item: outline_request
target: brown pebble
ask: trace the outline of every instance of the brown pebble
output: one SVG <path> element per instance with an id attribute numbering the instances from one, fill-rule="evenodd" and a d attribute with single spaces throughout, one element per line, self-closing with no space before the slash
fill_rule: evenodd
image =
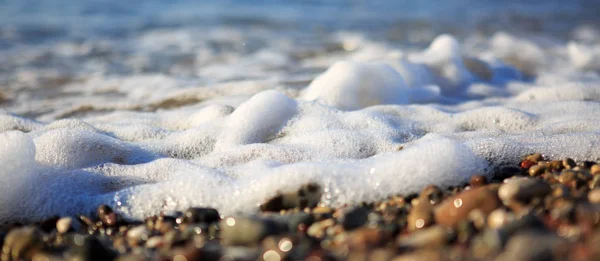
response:
<path id="1" fill-rule="evenodd" d="M 2 250 L 1 261 L 20 260 L 30 260 L 37 251 L 43 249 L 44 245 L 42 239 L 42 233 L 37 228 L 29 226 L 31 227 L 26 227 L 14 229 L 10 231 L 4 240 Z"/>
<path id="2" fill-rule="evenodd" d="M 63 217 L 57 221 L 56 226 L 57 231 L 59 234 L 63 234 L 69 231 L 71 228 L 73 222 L 72 218 L 68 217 Z"/>
<path id="3" fill-rule="evenodd" d="M 559 247 L 563 246 L 566 242 L 565 240 L 553 234 L 530 231 L 524 231 L 512 237 L 507 243 L 504 251 L 496 260 L 500 261 L 519 260 L 525 261 L 542 260 L 563 260 L 564 257 L 559 258 L 555 256 Z"/>
<path id="4" fill-rule="evenodd" d="M 538 176 L 542 174 L 543 174 L 546 169 L 546 167 L 541 165 L 533 165 L 535 166 L 531 166 L 528 171 L 529 175 L 533 177 Z"/>
<path id="5" fill-rule="evenodd" d="M 500 208 L 493 211 L 488 215 L 487 222 L 489 228 L 493 229 L 497 229 L 515 220 L 516 220 L 516 218 L 515 214 L 511 212 L 508 212 L 504 209 Z"/>
<path id="6" fill-rule="evenodd" d="M 473 187 L 477 187 L 482 186 L 487 184 L 487 180 L 485 176 L 481 175 L 475 175 L 471 177 L 469 184 Z"/>
<path id="7" fill-rule="evenodd" d="M 419 260 L 438 261 L 444 261 L 449 259 L 446 254 L 436 250 L 421 250 L 419 251 L 413 252 L 401 255 L 393 258 L 392 261 L 415 261 Z"/>
<path id="8" fill-rule="evenodd" d="M 558 176 L 558 180 L 560 183 L 568 186 L 572 184 L 572 182 L 576 180 L 576 174 L 572 171 L 568 171 L 568 170 L 566 171 L 562 171 L 560 175 Z"/>
<path id="9" fill-rule="evenodd" d="M 534 163 L 537 163 L 544 160 L 542 154 L 536 153 L 537 154 L 532 154 L 525 157 L 524 160 L 528 160 Z"/>
<path id="10" fill-rule="evenodd" d="M 520 167 L 524 169 L 528 169 L 532 166 L 536 164 L 535 163 L 529 160 L 523 160 L 520 165 Z"/>
<path id="11" fill-rule="evenodd" d="M 446 245 L 451 238 L 454 232 L 450 228 L 440 225 L 436 225 L 431 227 L 417 231 L 407 235 L 402 235 L 397 239 L 398 245 L 402 248 L 437 248 Z"/>
<path id="12" fill-rule="evenodd" d="M 590 169 L 590 173 L 593 175 L 597 175 L 600 174 L 600 166 L 599 164 L 595 164 L 593 165 L 592 165 Z"/>
<path id="13" fill-rule="evenodd" d="M 589 202 L 594 203 L 600 203 L 600 188 L 595 188 L 588 192 L 588 198 Z"/>
<path id="14" fill-rule="evenodd" d="M 454 226 L 467 217 L 472 210 L 478 209 L 487 214 L 502 205 L 497 193 L 496 190 L 485 187 L 480 187 L 464 191 L 453 197 L 447 199 L 435 209 L 435 219 L 437 223 L 450 226 Z"/>
<path id="15" fill-rule="evenodd" d="M 347 234 L 347 240 L 348 246 L 352 249 L 365 249 L 373 247 L 377 245 L 383 241 L 382 233 L 379 229 L 375 228 L 370 228 L 364 227 L 362 228 L 356 229 L 351 232 Z"/>
<path id="16" fill-rule="evenodd" d="M 407 217 L 408 227 L 409 231 L 411 231 L 429 226 L 433 223 L 434 219 L 433 213 L 434 207 L 428 200 L 424 200 L 414 199 L 415 204 L 413 204 L 412 208 Z"/>

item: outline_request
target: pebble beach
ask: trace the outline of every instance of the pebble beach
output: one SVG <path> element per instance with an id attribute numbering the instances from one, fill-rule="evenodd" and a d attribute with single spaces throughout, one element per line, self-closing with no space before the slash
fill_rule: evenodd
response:
<path id="1" fill-rule="evenodd" d="M 0 5 L 0 260 L 501 260 L 600 260 L 600 178 L 600 22 L 596 0 L 498 1 L 449 0 L 438 3 L 419 1 L 323 1 L 276 3 L 269 1 L 146 1 L 142 2 L 57 0 L 52 2 L 5 0 Z"/>
<path id="2" fill-rule="evenodd" d="M 519 164 L 505 167 L 490 180 L 481 175 L 474 175 L 467 184 L 446 188 L 430 185 L 418 193 L 407 195 L 396 195 L 384 200 L 332 208 L 318 205 L 322 190 L 317 184 L 306 184 L 297 191 L 283 192 L 261 204 L 260 212 L 250 215 L 223 216 L 214 208 L 193 207 L 181 212 L 165 212 L 139 220 L 125 220 L 106 205 L 100 205 L 92 215 L 73 217 L 55 217 L 33 224 L 5 224 L 0 229 L 0 238 L 3 242 L 1 260 L 261 260 L 269 261 L 288 260 L 575 260 L 599 260 L 600 253 L 597 247 L 600 240 L 600 166 L 595 162 L 577 162 L 572 159 L 546 161 L 540 153 L 525 157 Z"/>

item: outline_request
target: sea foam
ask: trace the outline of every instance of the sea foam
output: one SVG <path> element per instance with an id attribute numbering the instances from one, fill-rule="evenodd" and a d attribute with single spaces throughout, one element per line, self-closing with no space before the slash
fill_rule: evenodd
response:
<path id="1" fill-rule="evenodd" d="M 221 83 L 162 75 L 95 76 L 65 84 L 55 95 L 40 99 L 32 92 L 27 96 L 9 88 L 7 97 L 13 100 L 0 115 L 0 221 L 19 220 L 39 220 L 52 215 L 73 215 L 93 211 L 98 204 L 108 204 L 129 219 L 195 206 L 215 207 L 225 215 L 256 211 L 259 204 L 280 191 L 294 190 L 307 183 L 319 183 L 324 193 L 320 203 L 333 206 L 381 199 L 392 195 L 413 193 L 430 184 L 446 187 L 464 183 L 474 174 L 492 175 L 496 167 L 509 163 L 516 164 L 524 154 L 539 152 L 550 158 L 572 157 L 576 160 L 596 160 L 600 158 L 600 117 L 600 78 L 595 70 L 597 62 L 584 57 L 595 57 L 599 42 L 557 44 L 551 49 L 541 48 L 537 43 L 499 32 L 490 39 L 478 43 L 478 51 L 467 51 L 460 41 L 449 35 L 440 35 L 424 50 L 401 50 L 352 35 L 338 35 L 349 52 L 308 56 L 294 65 L 329 65 L 323 71 L 286 74 L 282 68 L 290 59 L 285 50 L 266 50 L 234 59 L 231 63 L 211 62 L 197 74 L 225 77 Z M 223 72 L 225 67 L 243 79 L 230 79 L 231 72 Z M 259 64 L 246 71 L 240 67 Z M 159 48 L 154 45 L 139 48 Z"/>

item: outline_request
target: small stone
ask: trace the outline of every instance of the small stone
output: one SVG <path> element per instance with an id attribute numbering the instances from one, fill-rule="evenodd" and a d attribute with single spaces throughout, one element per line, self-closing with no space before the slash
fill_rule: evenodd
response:
<path id="1" fill-rule="evenodd" d="M 60 255 L 59 255 L 43 252 L 37 252 L 39 253 L 35 253 L 32 258 L 32 261 L 62 261 L 65 259 Z"/>
<path id="2" fill-rule="evenodd" d="M 130 244 L 130 245 L 135 246 L 140 245 L 142 241 L 143 242 L 144 242 L 150 238 L 151 232 L 147 229 L 145 225 L 139 225 L 128 230 L 126 236 L 127 239 Z"/>
<path id="3" fill-rule="evenodd" d="M 325 236 L 326 230 L 327 229 L 335 225 L 335 220 L 331 218 L 325 220 L 313 223 L 307 230 L 307 234 L 312 237 L 317 238 L 322 238 Z"/>
<path id="4" fill-rule="evenodd" d="M 481 233 L 474 238 L 471 242 L 470 248 L 471 250 L 471 254 L 475 257 L 482 260 L 492 260 L 492 257 L 497 255 L 500 251 L 503 245 L 503 241 L 502 234 L 500 231 L 492 229 L 486 229 Z"/>
<path id="5" fill-rule="evenodd" d="M 511 212 L 507 212 L 506 210 L 502 209 L 496 209 L 489 214 L 487 220 L 488 227 L 492 229 L 497 229 L 503 226 L 508 223 L 513 222 L 516 218 L 515 214 Z"/>
<path id="6" fill-rule="evenodd" d="M 2 261 L 19 260 L 30 260 L 36 252 L 44 248 L 44 245 L 42 239 L 42 232 L 34 227 L 15 228 L 9 232 L 4 240 L 1 258 Z"/>
<path id="7" fill-rule="evenodd" d="M 188 208 L 185 212 L 183 216 L 183 222 L 188 223 L 210 223 L 215 222 L 220 220 L 220 216 L 219 212 L 215 209 L 211 208 Z"/>
<path id="8" fill-rule="evenodd" d="M 390 261 L 415 261 L 419 260 L 436 261 L 442 261 L 449 260 L 449 259 L 446 254 L 437 250 L 429 249 L 427 250 L 421 250 L 404 254 L 395 257 Z"/>
<path id="9" fill-rule="evenodd" d="M 438 187 L 433 185 L 430 185 L 423 189 L 420 194 L 418 198 L 420 202 L 429 201 L 430 204 L 434 204 L 434 205 L 439 203 L 443 201 L 444 195 L 443 191 Z"/>
<path id="10" fill-rule="evenodd" d="M 554 196 L 556 198 L 563 198 L 568 196 L 569 194 L 569 188 L 562 184 L 554 184 L 553 187 L 552 196 Z"/>
<path id="11" fill-rule="evenodd" d="M 298 191 L 290 192 L 280 193 L 270 199 L 259 207 L 264 211 L 277 212 L 282 210 L 298 208 L 302 209 L 307 207 L 309 208 L 313 208 L 317 206 L 321 198 L 322 192 L 321 187 L 317 184 L 312 183 L 302 186 Z"/>
<path id="12" fill-rule="evenodd" d="M 62 217 L 64 218 L 60 218 L 56 223 L 56 228 L 58 233 L 61 234 L 67 233 L 68 231 L 72 229 L 71 224 L 73 223 L 73 219 L 69 217 Z"/>
<path id="13" fill-rule="evenodd" d="M 99 241 L 97 237 L 91 236 L 86 236 L 75 234 L 71 240 L 70 244 L 71 248 L 67 255 L 68 256 L 67 260 L 88 260 L 92 261 L 109 260 L 113 260 L 117 254 L 105 246 Z"/>
<path id="14" fill-rule="evenodd" d="M 563 167 L 567 169 L 571 169 L 577 166 L 576 162 L 572 159 L 571 158 L 567 158 L 562 161 L 562 163 Z"/>
<path id="15" fill-rule="evenodd" d="M 535 165 L 535 163 L 529 160 L 523 160 L 520 165 L 520 167 L 524 169 L 528 169 L 533 166 Z"/>
<path id="16" fill-rule="evenodd" d="M 528 171 L 529 175 L 533 177 L 538 176 L 542 174 L 543 174 L 546 169 L 546 167 L 541 165 L 533 165 L 535 166 L 531 166 Z"/>
<path id="17" fill-rule="evenodd" d="M 109 226 L 113 226 L 117 225 L 118 219 L 117 215 L 113 211 L 109 206 L 105 205 L 102 205 L 98 207 L 97 211 L 97 215 L 99 219 L 104 225 Z"/>
<path id="18" fill-rule="evenodd" d="M 596 188 L 600 188 L 600 175 L 594 175 L 592 179 L 589 183 L 589 188 L 592 189 Z"/>
<path id="19" fill-rule="evenodd" d="M 343 226 L 345 230 L 351 230 L 359 227 L 366 223 L 368 219 L 368 217 L 371 212 L 372 211 L 364 207 L 354 207 L 345 212 L 345 213 L 342 219 L 342 226 Z"/>
<path id="20" fill-rule="evenodd" d="M 537 179 L 525 178 L 519 179 L 511 179 L 506 183 L 500 186 L 498 193 L 499 198 L 506 204 L 515 201 L 527 201 L 535 197 L 542 197 L 548 194 L 552 191 L 550 186 L 545 182 Z"/>
<path id="21" fill-rule="evenodd" d="M 475 187 L 479 187 L 487 184 L 487 180 L 485 176 L 481 175 L 475 175 L 473 176 L 472 176 L 469 183 L 470 183 L 470 186 Z"/>
<path id="22" fill-rule="evenodd" d="M 558 176 L 558 180 L 560 183 L 568 186 L 572 184 L 572 182 L 576 180 L 576 174 L 572 171 L 566 170 L 568 171 L 562 171 L 560 175 Z"/>
<path id="23" fill-rule="evenodd" d="M 544 160 L 542 154 L 536 153 L 537 154 L 532 154 L 525 157 L 524 160 L 528 160 L 534 163 L 537 163 Z"/>
<path id="24" fill-rule="evenodd" d="M 434 220 L 434 212 L 433 214 L 434 206 L 427 200 L 423 200 L 415 199 L 412 208 L 409 213 L 407 219 L 409 232 L 414 230 L 423 228 L 428 226 L 432 224 Z"/>
<path id="25" fill-rule="evenodd" d="M 464 191 L 453 197 L 447 199 L 435 209 L 435 218 L 437 223 L 443 225 L 452 226 L 456 225 L 460 221 L 465 219 L 472 210 L 478 209 L 487 214 L 491 212 L 502 205 L 502 204 L 498 197 L 496 190 L 489 187 L 480 187 Z"/>
<path id="26" fill-rule="evenodd" d="M 165 241 L 163 237 L 157 236 L 153 236 L 146 241 L 145 247 L 148 248 L 152 249 L 160 247 L 164 245 L 165 243 Z"/>
<path id="27" fill-rule="evenodd" d="M 377 228 L 373 228 L 363 227 L 364 228 L 359 228 L 352 231 L 352 232 L 348 233 L 346 241 L 347 241 L 348 245 L 351 249 L 367 249 L 375 246 L 379 244 L 384 240 L 383 235 L 381 231 Z"/>
<path id="28" fill-rule="evenodd" d="M 255 244 L 267 236 L 278 233 L 280 229 L 274 222 L 270 220 L 250 217 L 229 217 L 219 221 L 220 235 L 222 243 L 228 245 L 251 245 Z"/>
<path id="29" fill-rule="evenodd" d="M 588 198 L 589 202 L 594 203 L 600 203 L 600 188 L 595 188 L 588 192 Z"/>
<path id="30" fill-rule="evenodd" d="M 412 249 L 419 248 L 437 248 L 446 245 L 453 236 L 453 231 L 446 227 L 440 225 L 436 225 L 431 227 L 419 230 L 407 235 L 401 235 L 397 240 L 399 247 Z"/>
<path id="31" fill-rule="evenodd" d="M 515 260 L 525 261 L 544 260 L 564 260 L 564 257 L 556 257 L 557 249 L 566 244 L 565 240 L 553 234 L 533 231 L 524 231 L 510 238 L 507 244 L 504 251 L 496 260 L 502 261 Z"/>
<path id="32" fill-rule="evenodd" d="M 590 171 L 591 174 L 594 175 L 600 174 L 600 166 L 599 164 L 595 164 L 591 166 Z"/>

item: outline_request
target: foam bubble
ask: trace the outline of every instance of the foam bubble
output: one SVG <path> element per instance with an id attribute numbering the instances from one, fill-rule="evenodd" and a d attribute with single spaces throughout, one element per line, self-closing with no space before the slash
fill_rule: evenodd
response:
<path id="1" fill-rule="evenodd" d="M 345 110 L 353 110 L 379 104 L 404 104 L 408 102 L 405 84 L 401 75 L 388 65 L 381 63 L 369 63 L 351 62 L 350 61 L 334 63 L 325 73 L 317 77 L 307 88 L 302 95 L 302 99 L 315 101 Z"/>

